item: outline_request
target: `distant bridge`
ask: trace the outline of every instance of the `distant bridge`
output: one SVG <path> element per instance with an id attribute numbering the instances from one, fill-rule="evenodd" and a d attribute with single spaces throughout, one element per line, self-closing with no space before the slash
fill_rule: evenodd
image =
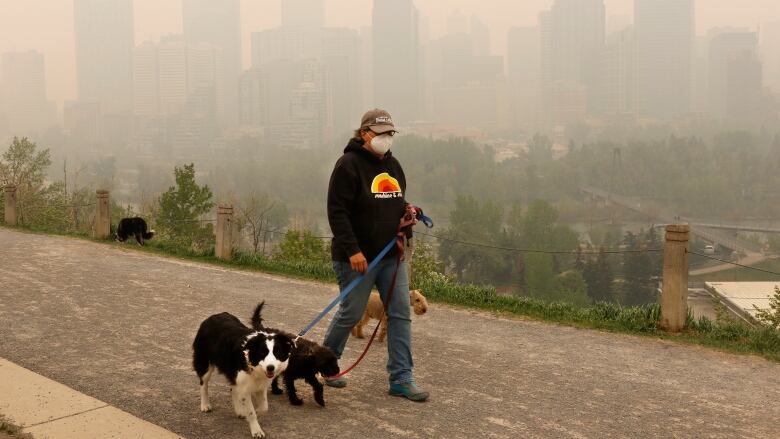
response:
<path id="1" fill-rule="evenodd" d="M 748 255 L 753 254 L 762 254 L 762 248 L 760 244 L 742 239 L 725 232 L 722 230 L 737 230 L 770 233 L 780 233 L 780 229 L 767 227 L 744 226 L 736 224 L 694 222 L 653 205 L 648 205 L 647 201 L 640 198 L 613 194 L 601 189 L 593 187 L 582 187 L 580 192 L 597 199 L 601 199 L 644 215 L 652 219 L 659 224 L 688 223 L 691 227 L 691 233 L 705 240 L 729 249 L 739 251 Z"/>

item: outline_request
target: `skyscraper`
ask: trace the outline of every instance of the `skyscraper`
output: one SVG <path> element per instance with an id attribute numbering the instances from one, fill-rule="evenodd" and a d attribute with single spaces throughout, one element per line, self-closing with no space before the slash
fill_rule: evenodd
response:
<path id="1" fill-rule="evenodd" d="M 373 77 L 374 83 L 373 106 L 383 108 L 390 112 L 401 125 L 408 123 L 418 118 L 420 114 L 421 100 L 419 46 L 419 13 L 412 0 L 374 0 L 372 14 L 373 48 Z"/>
<path id="2" fill-rule="evenodd" d="M 761 73 L 761 65 L 758 58 L 758 34 L 745 30 L 730 29 L 721 31 L 715 30 L 710 35 L 708 59 L 708 110 L 717 117 L 738 116 L 739 110 L 755 113 L 759 104 L 762 86 Z M 753 109 L 748 108 L 752 100 L 754 104 Z"/>
<path id="3" fill-rule="evenodd" d="M 0 59 L 0 92 L 5 108 L 0 108 L 0 113 L 4 111 L 8 119 L 8 127 L 13 135 L 20 136 L 35 134 L 42 130 L 47 128 L 53 123 L 54 115 L 53 103 L 47 102 L 43 54 L 35 51 L 15 52 L 4 53 Z"/>
<path id="4" fill-rule="evenodd" d="M 687 114 L 691 109 L 692 85 L 692 66 L 694 51 L 695 26 L 694 21 L 694 0 L 635 0 L 635 28 L 637 67 L 637 109 L 640 116 L 665 119 Z"/>
<path id="5" fill-rule="evenodd" d="M 780 20 L 774 22 L 766 23 L 761 26 L 760 35 L 760 46 L 762 58 L 764 66 L 764 75 L 766 85 L 773 89 L 774 93 L 780 93 Z"/>
<path id="6" fill-rule="evenodd" d="M 556 81 L 588 87 L 592 85 L 595 78 L 595 72 L 590 67 L 598 64 L 598 59 L 602 53 L 605 41 L 605 8 L 603 0 L 556 0 L 551 9 L 552 41 L 552 80 Z"/>
<path id="7" fill-rule="evenodd" d="M 281 6 L 282 26 L 289 27 L 321 28 L 324 27 L 324 13 L 323 0 L 281 0 Z"/>
<path id="8" fill-rule="evenodd" d="M 508 54 L 507 58 L 508 80 L 511 97 L 513 119 L 516 125 L 525 128 L 534 127 L 538 120 L 538 111 L 541 87 L 540 81 L 541 77 L 540 52 L 541 43 L 539 26 L 531 27 L 514 27 L 509 30 L 508 37 Z"/>
<path id="9" fill-rule="evenodd" d="M 133 92 L 134 114 L 135 116 L 151 117 L 159 115 L 159 79 L 158 46 L 151 42 L 146 42 L 135 48 L 133 59 Z"/>
<path id="10" fill-rule="evenodd" d="M 127 115 L 131 113 L 133 105 L 132 97 L 133 75 L 132 62 L 134 43 L 133 0 L 74 0 L 75 44 L 78 96 L 79 101 L 99 104 L 100 110 L 104 115 Z"/>
<path id="11" fill-rule="evenodd" d="M 221 82 L 217 86 L 219 90 L 218 94 L 223 101 L 216 106 L 225 110 L 218 115 L 220 125 L 224 127 L 233 127 L 238 124 L 239 90 L 239 79 L 242 70 L 241 55 L 241 39 L 240 0 L 183 0 L 182 6 L 184 39 L 190 45 L 201 43 L 207 43 L 219 49 L 221 53 L 221 66 L 222 70 L 218 76 Z"/>
<path id="12" fill-rule="evenodd" d="M 617 120 L 634 117 L 635 113 L 636 70 L 635 65 L 635 39 L 633 26 L 614 33 L 608 36 L 602 61 L 600 80 L 598 109 L 601 114 Z"/>

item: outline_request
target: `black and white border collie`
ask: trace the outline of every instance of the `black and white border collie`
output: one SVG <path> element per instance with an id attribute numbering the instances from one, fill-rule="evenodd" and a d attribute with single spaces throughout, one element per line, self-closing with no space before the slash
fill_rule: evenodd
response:
<path id="1" fill-rule="evenodd" d="M 147 230 L 148 227 L 146 222 L 143 218 L 137 217 L 132 218 L 125 218 L 121 219 L 117 227 L 116 236 L 116 240 L 120 242 L 126 241 L 129 237 L 133 236 L 140 245 L 145 245 L 144 239 L 145 240 L 151 239 L 155 234 L 155 230 Z"/>
<path id="2" fill-rule="evenodd" d="M 200 380 L 201 412 L 211 411 L 208 392 L 208 383 L 215 369 L 226 377 L 231 386 L 231 394 L 235 412 L 238 416 L 247 419 L 253 438 L 264 438 L 265 434 L 258 423 L 253 397 L 257 399 L 257 409 L 261 412 L 266 412 L 268 408 L 267 394 L 272 380 L 281 374 L 287 367 L 293 341 L 290 336 L 271 329 L 255 331 L 247 327 L 236 317 L 226 312 L 210 316 L 202 322 L 193 342 L 193 366 Z"/>

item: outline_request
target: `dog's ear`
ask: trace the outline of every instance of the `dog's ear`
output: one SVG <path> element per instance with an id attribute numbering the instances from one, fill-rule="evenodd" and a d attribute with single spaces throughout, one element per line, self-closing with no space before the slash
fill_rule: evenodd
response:
<path id="1" fill-rule="evenodd" d="M 295 346 L 294 339 L 292 336 L 285 333 L 280 333 L 276 335 L 276 340 L 281 342 L 285 344 L 288 348 L 288 352 L 291 352 Z"/>

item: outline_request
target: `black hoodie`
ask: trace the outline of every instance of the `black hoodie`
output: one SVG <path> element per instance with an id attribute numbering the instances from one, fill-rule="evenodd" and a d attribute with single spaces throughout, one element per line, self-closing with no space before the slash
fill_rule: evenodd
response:
<path id="1" fill-rule="evenodd" d="M 342 156 L 337 162 L 330 179 L 328 191 L 328 219 L 334 237 L 332 243 L 332 260 L 337 261 L 349 261 L 350 256 L 362 252 L 369 262 L 374 259 L 396 234 L 399 223 L 405 209 L 405 201 L 406 179 L 400 164 L 389 150 L 381 160 L 365 148 L 363 139 L 352 139 L 346 147 Z M 395 246 L 385 258 L 390 258 L 397 254 Z"/>

